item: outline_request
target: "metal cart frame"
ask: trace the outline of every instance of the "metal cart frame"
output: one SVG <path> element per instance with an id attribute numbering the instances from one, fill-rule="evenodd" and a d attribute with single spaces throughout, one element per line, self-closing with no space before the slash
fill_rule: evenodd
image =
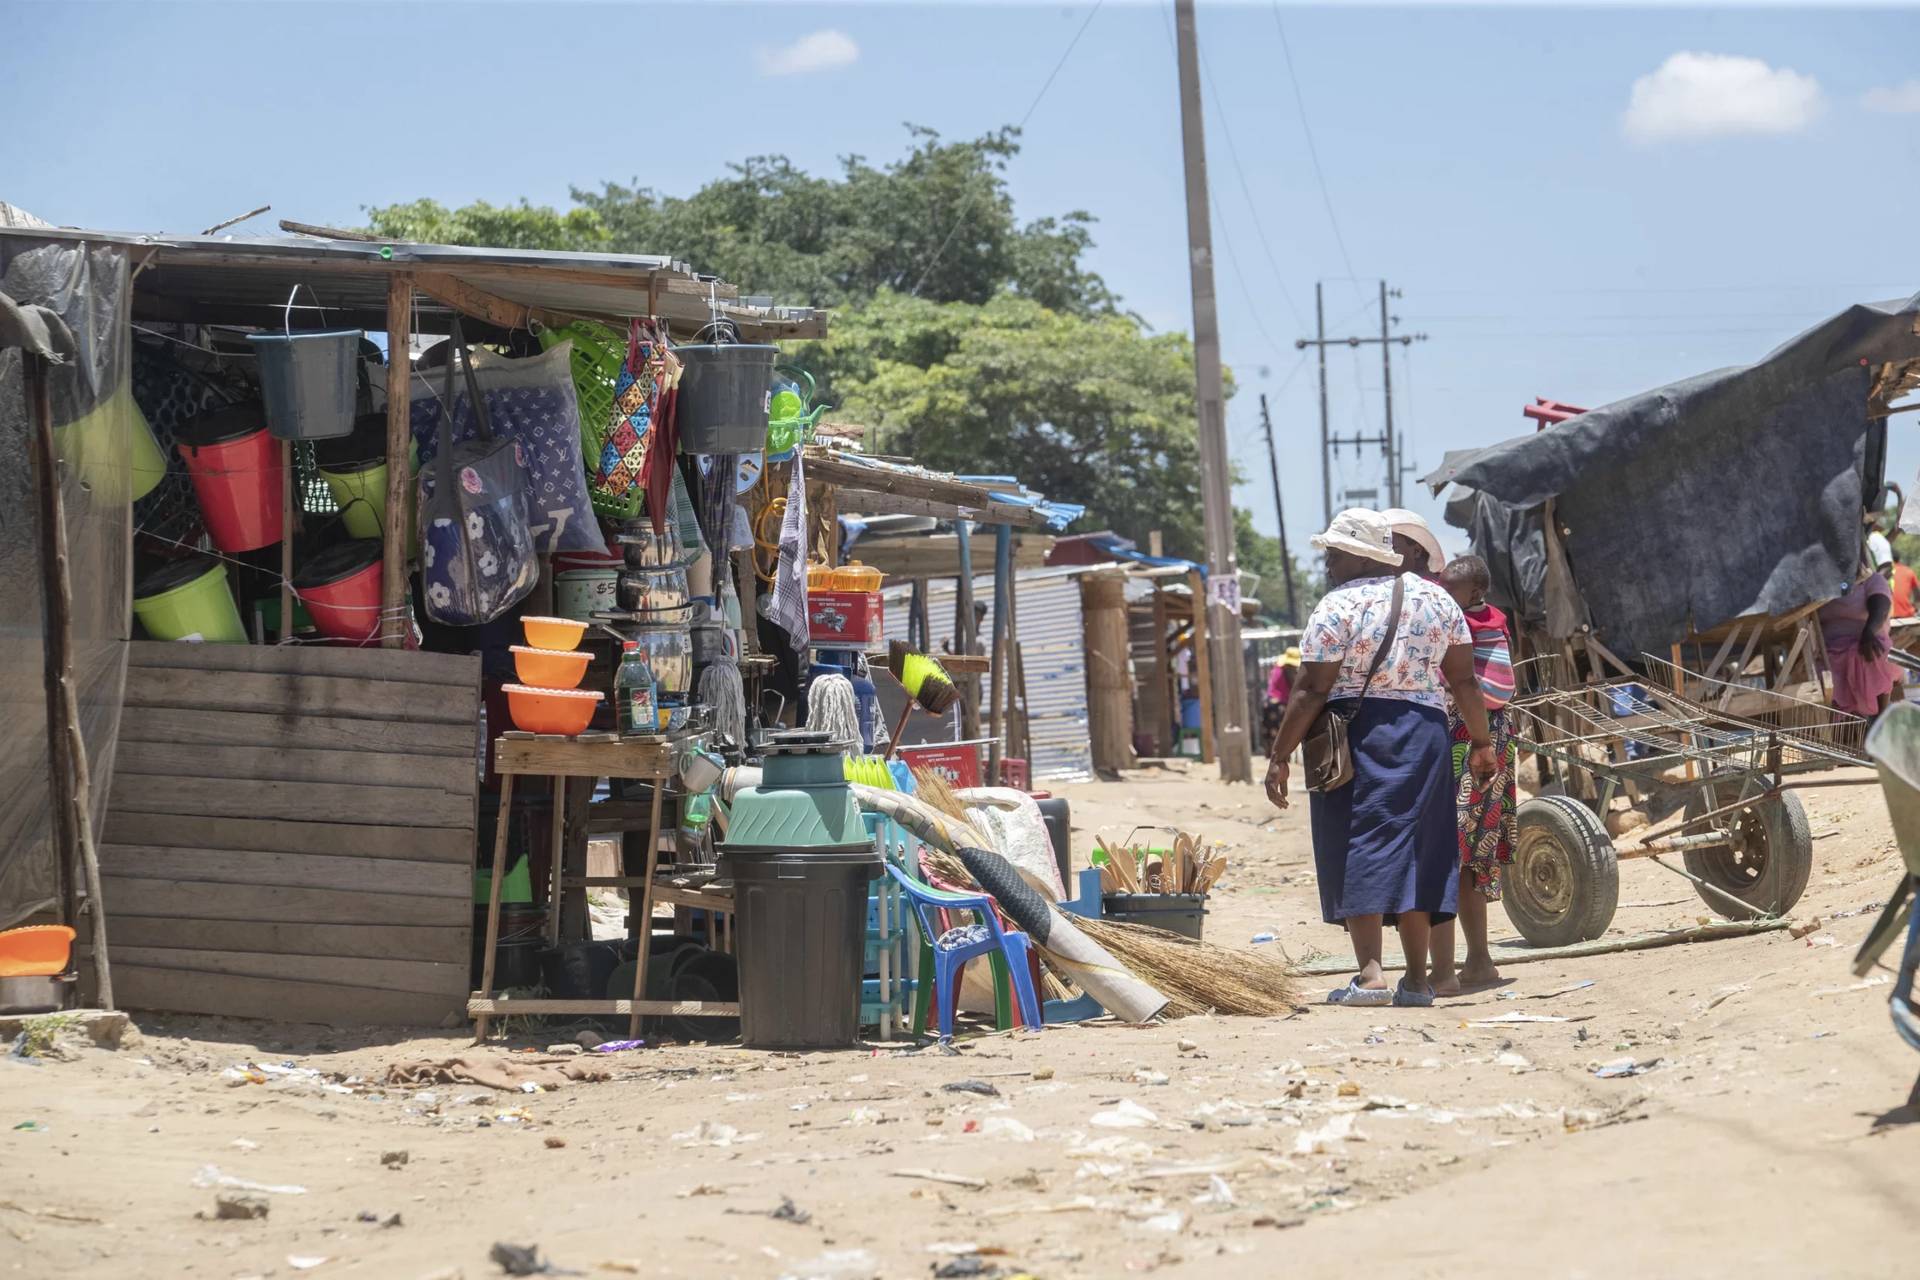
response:
<path id="1" fill-rule="evenodd" d="M 1529 691 L 1509 704 L 1516 748 L 1539 757 L 1553 781 L 1517 809 L 1518 837 L 1503 899 L 1513 924 L 1530 943 L 1551 946 L 1589 940 L 1605 932 L 1618 905 L 1618 862 L 1647 857 L 1689 879 L 1713 910 L 1737 918 L 1773 917 L 1789 911 L 1808 885 L 1813 846 L 1804 809 L 1789 789 L 1852 783 L 1851 779 L 1807 779 L 1806 774 L 1872 764 L 1864 749 L 1868 723 L 1860 717 L 1754 685 L 1700 676 L 1668 660 L 1645 655 L 1636 676 L 1575 682 L 1569 655 L 1544 655 L 1516 665 L 1519 685 Z M 1646 821 L 1640 829 L 1611 836 L 1605 819 L 1623 794 Z M 1681 867 L 1661 861 L 1677 852 Z"/>

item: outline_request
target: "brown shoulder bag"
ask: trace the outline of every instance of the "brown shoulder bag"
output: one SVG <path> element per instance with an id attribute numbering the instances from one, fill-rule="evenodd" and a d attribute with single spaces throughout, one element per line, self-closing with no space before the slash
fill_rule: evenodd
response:
<path id="1" fill-rule="evenodd" d="M 1355 773 L 1349 735 L 1350 715 L 1324 708 L 1301 743 L 1305 787 L 1310 792 L 1330 792 L 1351 783 Z M 1371 682 L 1386 658 L 1396 637 L 1404 599 L 1404 578 L 1396 573 L 1387 625 L 1382 644 L 1375 654 L 1355 706 L 1354 715 L 1370 688 Z"/>

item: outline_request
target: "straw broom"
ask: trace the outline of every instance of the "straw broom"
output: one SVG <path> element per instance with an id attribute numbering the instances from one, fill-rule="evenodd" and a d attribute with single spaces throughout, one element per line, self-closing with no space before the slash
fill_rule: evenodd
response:
<path id="1" fill-rule="evenodd" d="M 1076 917 L 1073 924 L 1146 982 L 1170 998 L 1163 1013 L 1171 1018 L 1209 1012 L 1249 1016 L 1275 1016 L 1289 1012 L 1297 1005 L 1295 980 L 1285 967 L 1270 960 L 1192 940 L 1150 926 Z M 951 884 L 970 885 L 975 882 L 960 858 L 952 853 L 929 846 L 922 855 L 926 870 Z M 960 806 L 939 776 L 915 771 L 920 796 L 949 815 Z"/>

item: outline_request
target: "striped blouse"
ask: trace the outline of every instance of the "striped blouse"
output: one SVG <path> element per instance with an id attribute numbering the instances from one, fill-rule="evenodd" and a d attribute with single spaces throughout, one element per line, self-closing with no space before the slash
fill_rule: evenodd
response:
<path id="1" fill-rule="evenodd" d="M 1515 681 L 1508 640 L 1506 615 L 1494 606 L 1486 602 L 1479 609 L 1467 611 L 1465 615 L 1472 637 L 1475 674 L 1489 710 L 1505 706 L 1515 696 Z"/>

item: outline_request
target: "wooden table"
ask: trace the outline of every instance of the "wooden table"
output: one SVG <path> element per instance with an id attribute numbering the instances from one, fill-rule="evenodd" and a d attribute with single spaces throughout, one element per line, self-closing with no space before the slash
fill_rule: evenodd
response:
<path id="1" fill-rule="evenodd" d="M 476 1042 L 485 1040 L 492 1017 L 519 1014 L 629 1015 L 629 1035 L 637 1038 L 642 1014 L 738 1017 L 737 1002 L 661 1001 L 644 999 L 652 912 L 657 897 L 653 880 L 658 867 L 663 786 L 675 774 L 672 745 L 665 739 L 569 738 L 509 733 L 495 742 L 495 769 L 502 781 L 490 890 L 481 989 L 468 1002 L 467 1011 L 476 1021 Z M 511 802 L 516 776 L 549 776 L 554 793 L 549 923 L 549 943 L 557 943 L 559 897 L 567 888 L 614 887 L 640 891 L 639 909 L 629 915 L 629 929 L 637 935 L 635 982 L 631 999 L 558 999 L 496 998 L 493 993 L 502 873 L 506 863 Z M 645 780 L 653 783 L 643 874 L 637 877 L 565 877 L 565 801 L 568 778 Z M 705 905 L 719 906 L 717 894 Z"/>

